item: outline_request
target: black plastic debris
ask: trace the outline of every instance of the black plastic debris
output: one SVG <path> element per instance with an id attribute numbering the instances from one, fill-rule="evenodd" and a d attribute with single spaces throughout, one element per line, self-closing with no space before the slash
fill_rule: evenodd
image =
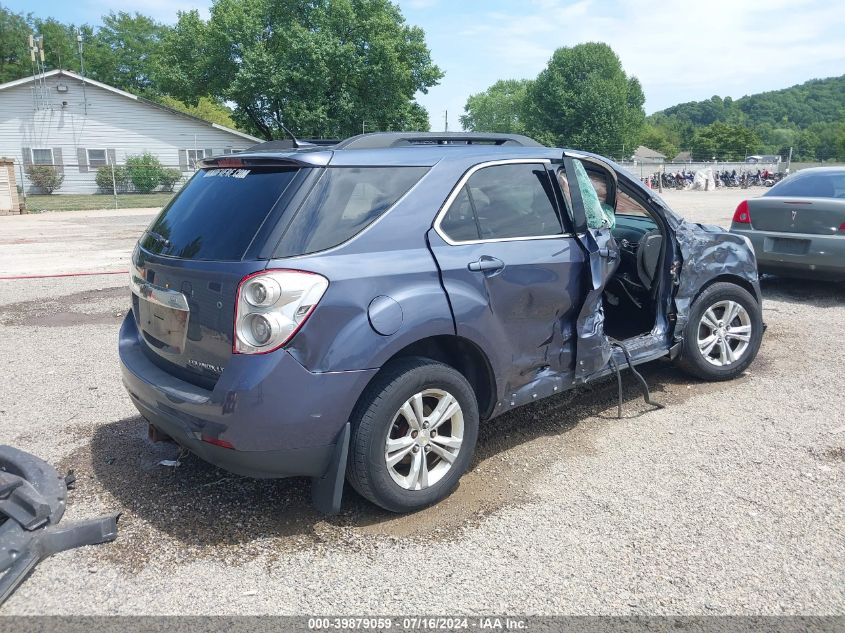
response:
<path id="1" fill-rule="evenodd" d="M 54 468 L 44 461 L 30 454 L 6 445 L 0 445 L 0 605 L 4 602 L 32 571 L 38 563 L 53 554 L 77 547 L 111 541 L 116 538 L 118 514 L 58 525 L 65 511 L 68 487 L 76 480 L 71 473 L 68 477 L 61 477 Z"/>

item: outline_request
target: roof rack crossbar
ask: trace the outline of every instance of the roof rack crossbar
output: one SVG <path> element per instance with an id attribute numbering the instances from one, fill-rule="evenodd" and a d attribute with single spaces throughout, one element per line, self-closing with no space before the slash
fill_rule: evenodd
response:
<path id="1" fill-rule="evenodd" d="M 473 132 L 444 132 L 440 133 L 424 132 L 386 132 L 357 135 L 340 142 L 334 148 L 339 149 L 380 149 L 407 146 L 456 145 L 483 145 L 541 147 L 542 145 L 535 140 L 523 135 Z"/>

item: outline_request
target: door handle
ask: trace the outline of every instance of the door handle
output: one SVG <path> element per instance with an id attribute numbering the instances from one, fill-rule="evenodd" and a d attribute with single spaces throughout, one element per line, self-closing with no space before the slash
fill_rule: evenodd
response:
<path id="1" fill-rule="evenodd" d="M 481 256 L 479 259 L 468 264 L 468 270 L 476 272 L 492 272 L 502 270 L 505 266 L 504 262 L 496 258 L 488 256 Z"/>

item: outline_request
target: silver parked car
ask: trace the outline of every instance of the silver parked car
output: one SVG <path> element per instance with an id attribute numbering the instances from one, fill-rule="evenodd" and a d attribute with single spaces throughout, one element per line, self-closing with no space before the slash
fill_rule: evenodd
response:
<path id="1" fill-rule="evenodd" d="M 823 278 L 845 280 L 845 166 L 814 168 L 803 170 L 777 184 L 760 197 L 740 202 L 734 214 L 730 232 L 748 237 L 752 242 L 757 258 L 759 272 L 790 276 Z"/>

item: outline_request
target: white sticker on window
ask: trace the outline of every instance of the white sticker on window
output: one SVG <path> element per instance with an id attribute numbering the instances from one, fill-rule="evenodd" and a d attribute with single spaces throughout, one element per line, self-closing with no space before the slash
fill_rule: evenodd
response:
<path id="1" fill-rule="evenodd" d="M 205 171 L 204 177 L 223 177 L 236 178 L 240 179 L 244 178 L 250 173 L 249 169 L 226 168 L 224 169 L 210 169 Z"/>

